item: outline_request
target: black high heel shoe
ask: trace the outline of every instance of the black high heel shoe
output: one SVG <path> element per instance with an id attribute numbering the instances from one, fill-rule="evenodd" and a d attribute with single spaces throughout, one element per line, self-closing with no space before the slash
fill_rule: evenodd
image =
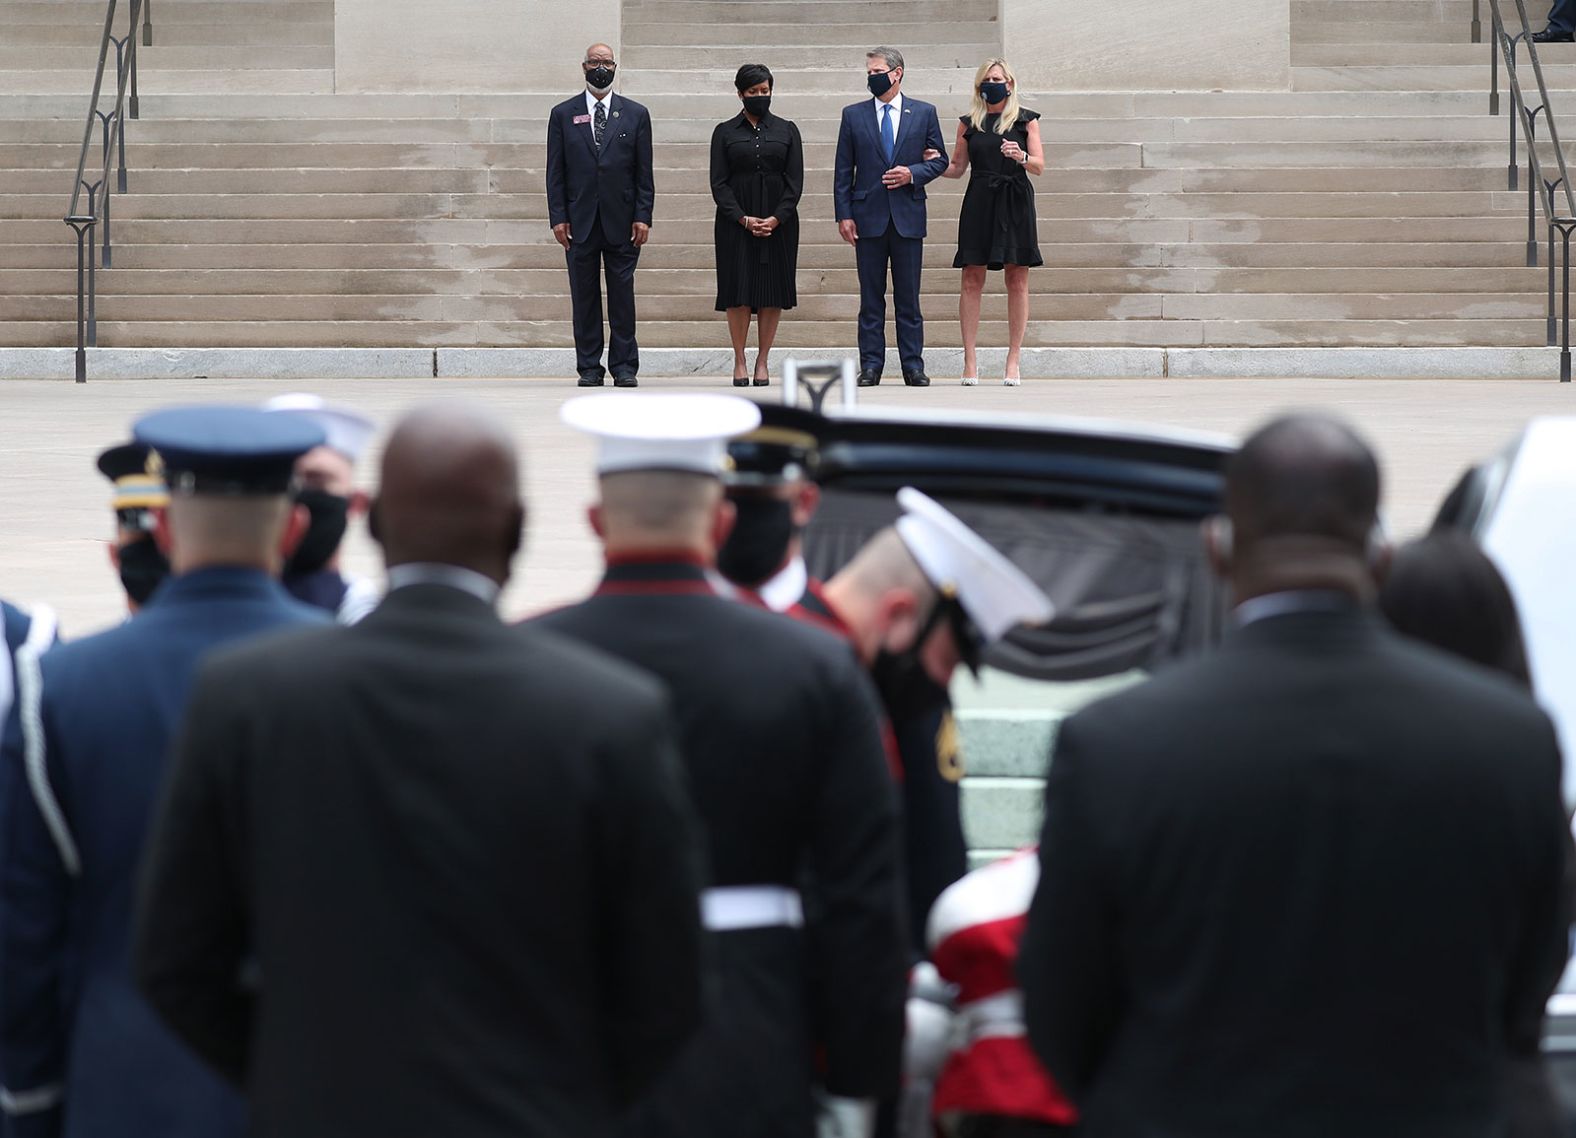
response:
<path id="1" fill-rule="evenodd" d="M 748 387 L 751 383 L 749 376 L 733 376 L 733 386 L 738 387 Z"/>

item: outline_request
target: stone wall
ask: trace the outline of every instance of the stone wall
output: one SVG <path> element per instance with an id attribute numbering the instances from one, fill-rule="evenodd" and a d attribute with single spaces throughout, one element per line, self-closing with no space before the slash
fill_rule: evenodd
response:
<path id="1" fill-rule="evenodd" d="M 1287 90 L 1290 86 L 1290 0 L 1101 0 L 1001 0 L 1005 51 L 1025 88 L 1037 91 L 1100 90 Z"/>
<path id="2" fill-rule="evenodd" d="M 382 92 L 460 93 L 571 92 L 579 85 L 578 64 L 587 45 L 597 40 L 620 44 L 621 0 L 576 0 L 572 4 L 539 0 L 335 0 L 335 52 L 336 90 L 341 93 Z"/>

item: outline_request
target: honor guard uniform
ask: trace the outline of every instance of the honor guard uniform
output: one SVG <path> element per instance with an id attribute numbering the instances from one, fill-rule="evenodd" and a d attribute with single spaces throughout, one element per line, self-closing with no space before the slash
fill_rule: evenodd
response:
<path id="1" fill-rule="evenodd" d="M 270 630 L 327 619 L 290 598 L 262 568 L 237 564 L 236 546 L 255 539 L 265 565 L 290 518 L 286 501 L 296 458 L 324 440 L 320 429 L 304 421 L 237 406 L 157 411 L 136 423 L 134 439 L 157 453 L 172 497 L 169 522 L 176 564 L 191 567 L 166 582 L 136 619 L 45 655 L 36 684 L 27 684 L 4 749 L 5 800 L 3 871 L 0 886 L 0 1072 L 7 1138 L 227 1138 L 246 1129 L 240 1098 L 162 1025 L 132 985 L 129 951 L 139 859 L 194 670 L 210 649 Z M 254 532 L 215 512 L 227 506 L 258 522 Z"/>
<path id="2" fill-rule="evenodd" d="M 718 554 L 718 569 L 733 585 L 753 591 L 768 608 L 785 613 L 801 602 L 811 583 L 802 553 L 802 534 L 819 505 L 820 491 L 814 477 L 818 453 L 817 428 L 823 417 L 803 409 L 776 404 L 760 404 L 761 426 L 728 443 L 729 465 L 723 477 L 737 517 Z"/>
<path id="3" fill-rule="evenodd" d="M 288 592 L 297 599 L 331 613 L 340 624 L 354 624 L 376 608 L 382 594 L 377 582 L 342 571 L 340 564 L 342 544 L 350 517 L 366 511 L 366 495 L 355 488 L 355 466 L 377 430 L 372 420 L 347 407 L 331 404 L 311 394 L 288 394 L 267 401 L 263 410 L 298 416 L 320 427 L 326 436 L 324 444 L 303 455 L 297 463 L 295 500 L 309 510 L 309 530 L 286 562 L 280 579 Z"/>
<path id="4" fill-rule="evenodd" d="M 712 879 L 701 908 L 713 941 L 715 985 L 703 1031 L 648 1098 L 633 1108 L 625 1132 L 645 1138 L 807 1138 L 815 1122 L 813 1082 L 835 1095 L 869 1100 L 897 1088 L 907 959 L 901 898 L 898 807 L 881 744 L 879 707 L 868 677 L 843 642 L 816 629 L 720 596 L 708 576 L 726 517 L 719 480 L 726 460 L 725 441 L 758 423 L 752 403 L 725 395 L 586 396 L 564 405 L 564 421 L 597 437 L 602 500 L 592 515 L 608 548 L 606 576 L 591 599 L 540 618 L 540 625 L 621 657 L 662 679 L 672 697 L 691 791 L 704 827 Z"/>
<path id="5" fill-rule="evenodd" d="M 939 893 L 967 872 L 967 846 L 961 819 L 959 786 L 965 771 L 948 686 L 928 673 L 920 654 L 931 636 L 951 636 L 957 658 L 976 674 L 984 648 L 1019 624 L 1040 624 L 1051 619 L 1050 602 L 1025 574 L 939 503 L 910 486 L 896 495 L 903 513 L 894 526 L 899 539 L 937 595 L 914 640 L 903 652 L 882 655 L 870 663 L 900 755 L 911 944 L 917 958 L 926 954 L 925 920 Z M 813 582 L 791 614 L 824 625 L 857 642 L 859 637 L 836 608 L 825 587 Z"/>
<path id="6" fill-rule="evenodd" d="M 116 517 L 115 539 L 111 547 L 111 559 L 126 593 L 129 611 L 135 614 L 170 573 L 170 562 L 156 542 L 157 512 L 168 504 L 168 493 L 161 473 L 149 471 L 149 448 L 136 442 L 109 447 L 97 457 L 97 469 L 114 487 L 111 505 Z"/>

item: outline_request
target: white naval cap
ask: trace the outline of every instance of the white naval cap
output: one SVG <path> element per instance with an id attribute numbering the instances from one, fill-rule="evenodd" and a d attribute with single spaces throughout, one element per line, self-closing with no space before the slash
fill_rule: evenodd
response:
<path id="1" fill-rule="evenodd" d="M 1053 604 L 1026 574 L 939 503 L 911 486 L 900 489 L 896 498 L 904 513 L 895 524 L 899 535 L 929 581 L 941 591 L 952 592 L 987 644 L 998 640 L 1018 624 L 1041 625 L 1053 617 Z"/>
<path id="2" fill-rule="evenodd" d="M 358 461 L 377 429 L 372 420 L 349 408 L 328 403 L 320 397 L 312 394 L 292 393 L 271 398 L 263 406 L 264 411 L 293 413 L 309 420 L 319 426 L 328 438 L 325 445 L 349 458 L 353 463 Z"/>
<path id="3" fill-rule="evenodd" d="M 755 429 L 760 424 L 760 411 L 752 401 L 731 395 L 666 393 L 610 394 L 575 397 L 563 404 L 560 417 L 567 425 L 596 437 L 599 445 L 596 468 L 599 475 L 648 470 L 691 472 L 720 477 L 728 465 L 727 441 Z"/>

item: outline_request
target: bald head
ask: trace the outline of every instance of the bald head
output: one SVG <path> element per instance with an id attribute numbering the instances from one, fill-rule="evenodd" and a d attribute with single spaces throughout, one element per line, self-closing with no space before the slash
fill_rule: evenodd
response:
<path id="1" fill-rule="evenodd" d="M 1369 539 L 1377 523 L 1380 483 L 1378 464 L 1367 444 L 1349 427 L 1332 416 L 1301 414 L 1277 418 L 1252 434 L 1226 466 L 1225 503 L 1232 541 L 1211 541 L 1217 568 L 1231 579 L 1238 601 L 1266 593 L 1298 589 L 1328 589 L 1370 597 L 1383 561 L 1370 558 Z"/>
<path id="2" fill-rule="evenodd" d="M 838 571 L 824 587 L 824 597 L 849 631 L 862 661 L 870 664 L 880 652 L 899 653 L 915 648 L 923 620 L 934 606 L 937 593 L 895 528 L 888 527 L 869 540 L 845 567 Z"/>
<path id="3" fill-rule="evenodd" d="M 502 584 L 508 578 L 510 562 L 520 545 L 524 519 L 517 454 L 511 437 L 479 408 L 451 403 L 423 406 L 404 417 L 395 428 L 383 455 L 380 486 L 372 517 L 374 537 L 382 544 L 388 566 L 421 561 L 453 565 L 477 571 Z"/>
<path id="4" fill-rule="evenodd" d="M 606 43 L 595 43 L 586 48 L 585 62 L 613 61 L 614 55 L 612 48 Z"/>

